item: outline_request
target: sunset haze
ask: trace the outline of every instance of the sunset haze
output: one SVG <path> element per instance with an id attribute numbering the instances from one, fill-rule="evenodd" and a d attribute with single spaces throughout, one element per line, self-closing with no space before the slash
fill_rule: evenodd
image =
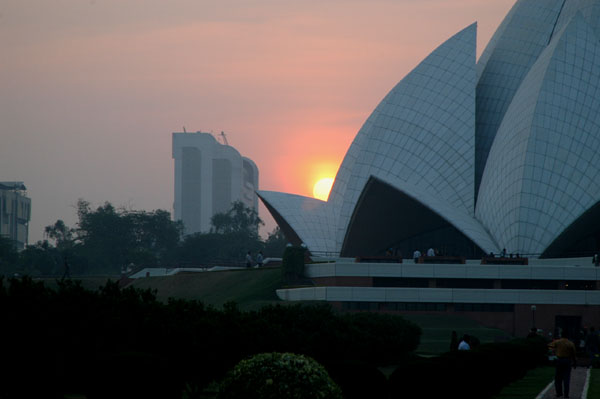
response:
<path id="1" fill-rule="evenodd" d="M 476 1 L 409 0 L 399 1 L 214 1 L 62 0 L 54 1 L 6 0 L 0 5 L 0 44 L 3 55 L 0 65 L 0 180 L 24 181 L 33 204 L 29 243 L 43 239 L 43 228 L 61 218 L 71 227 L 77 221 L 74 205 L 79 197 L 98 205 L 106 201 L 128 208 L 173 210 L 173 161 L 171 157 L 171 133 L 182 131 L 226 132 L 230 144 L 257 163 L 260 174 L 259 188 L 311 196 L 317 180 L 334 176 L 348 147 L 368 115 L 391 88 L 444 40 L 477 20 L 478 26 L 478 56 L 514 0 Z M 276 225 L 263 207 L 260 215 L 267 223 L 266 232 Z"/>

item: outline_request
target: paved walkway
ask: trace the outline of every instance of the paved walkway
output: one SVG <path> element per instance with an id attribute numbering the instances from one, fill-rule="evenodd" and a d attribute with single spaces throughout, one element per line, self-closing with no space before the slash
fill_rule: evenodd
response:
<path id="1" fill-rule="evenodd" d="M 582 396 L 585 388 L 587 394 L 587 381 L 589 377 L 589 369 L 583 367 L 579 367 L 571 371 L 570 392 L 569 398 L 574 399 L 586 399 L 586 397 Z M 552 399 L 556 398 L 554 386 L 554 380 L 546 388 L 546 389 L 539 394 L 535 399 Z"/>

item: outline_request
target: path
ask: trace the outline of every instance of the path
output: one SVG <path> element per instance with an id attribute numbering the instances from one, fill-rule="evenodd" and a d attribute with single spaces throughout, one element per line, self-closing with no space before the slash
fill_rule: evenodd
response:
<path id="1" fill-rule="evenodd" d="M 583 367 L 579 367 L 571 371 L 570 393 L 569 397 L 572 399 L 586 399 L 582 394 L 586 385 L 587 380 L 589 377 L 589 369 Z M 556 398 L 554 386 L 554 380 L 546 388 L 546 389 L 539 394 L 536 399 L 552 399 Z"/>

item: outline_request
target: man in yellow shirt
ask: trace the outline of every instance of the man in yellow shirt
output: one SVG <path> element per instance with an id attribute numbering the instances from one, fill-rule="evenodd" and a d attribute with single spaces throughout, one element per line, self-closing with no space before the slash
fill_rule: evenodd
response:
<path id="1" fill-rule="evenodd" d="M 569 398 L 570 375 L 571 367 L 576 368 L 576 349 L 573 343 L 568 338 L 567 330 L 563 330 L 561 338 L 556 340 L 549 344 L 549 347 L 554 350 L 557 357 L 558 357 L 556 365 L 555 380 L 556 397 L 562 397 Z"/>

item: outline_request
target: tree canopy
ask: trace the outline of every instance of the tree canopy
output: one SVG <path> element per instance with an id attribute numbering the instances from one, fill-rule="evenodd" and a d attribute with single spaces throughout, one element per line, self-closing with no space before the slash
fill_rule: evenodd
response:
<path id="1" fill-rule="evenodd" d="M 117 208 L 108 202 L 94 208 L 88 201 L 81 199 L 76 204 L 78 220 L 75 227 L 69 227 L 61 219 L 43 229 L 47 240 L 37 242 L 18 253 L 7 239 L 0 240 L 0 274 L 11 274 L 15 272 L 36 275 L 62 275 L 68 270 L 74 274 L 118 274 L 124 266 L 145 267 L 160 266 L 195 265 L 216 263 L 229 264 L 241 264 L 247 251 L 251 251 L 254 257 L 262 250 L 265 257 L 281 257 L 287 242 L 278 227 L 263 241 L 258 233 L 259 227 L 264 224 L 255 210 L 247 207 L 240 201 L 232 203 L 230 210 L 213 216 L 211 232 L 182 236 L 183 226 L 182 221 L 172 221 L 170 213 L 164 210 L 145 211 Z"/>
<path id="2" fill-rule="evenodd" d="M 260 218 L 256 210 L 245 206 L 243 202 L 237 201 L 232 203 L 231 209 L 225 213 L 218 213 L 212 216 L 211 221 L 212 228 L 211 231 L 218 234 L 243 233 L 251 237 L 258 237 L 258 228 L 265 223 Z"/>

